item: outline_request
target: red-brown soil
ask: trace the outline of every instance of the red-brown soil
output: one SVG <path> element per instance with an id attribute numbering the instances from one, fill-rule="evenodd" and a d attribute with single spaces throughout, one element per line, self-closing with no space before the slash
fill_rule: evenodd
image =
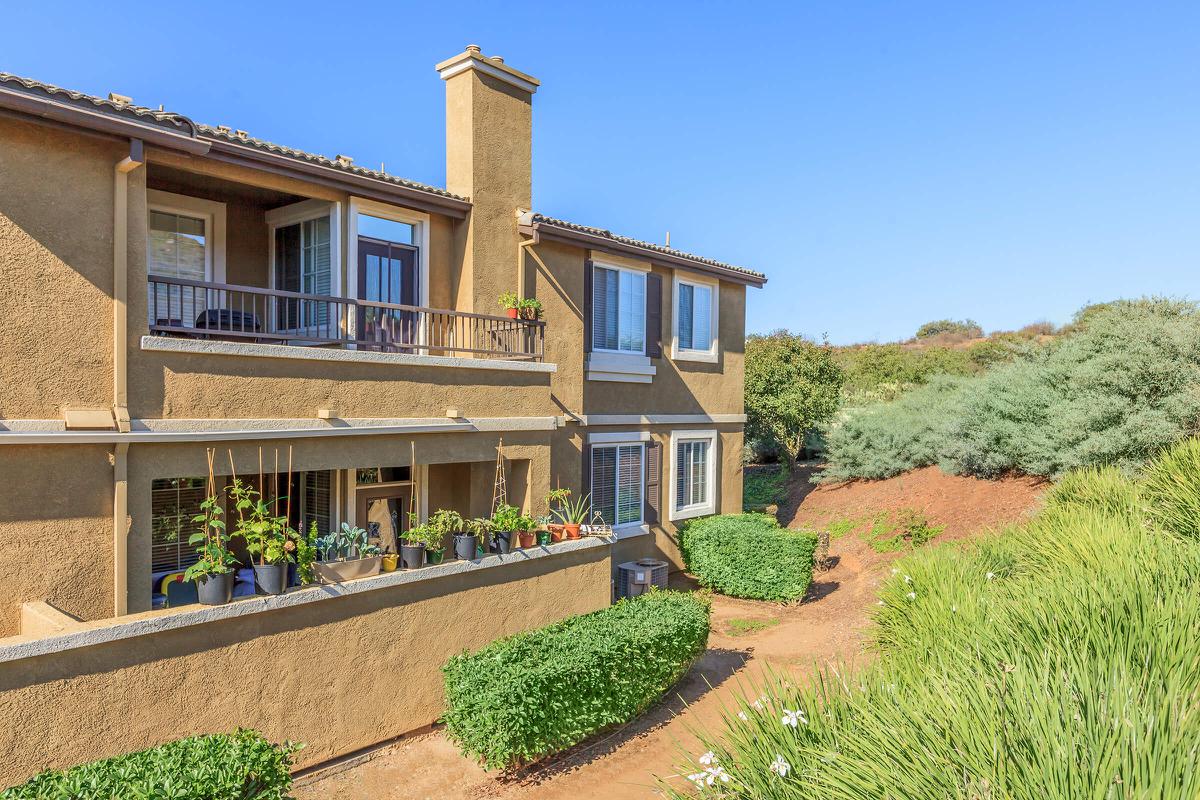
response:
<path id="1" fill-rule="evenodd" d="M 683 779 L 674 774 L 682 749 L 695 752 L 699 743 L 692 730 L 719 725 L 722 703 L 749 688 L 765 667 L 793 671 L 801 680 L 822 665 L 864 659 L 865 631 L 877 586 L 897 554 L 875 552 L 858 536 L 846 535 L 831 542 L 830 569 L 817 575 L 805 602 L 788 606 L 715 597 L 709 650 L 667 698 L 628 726 L 602 735 L 516 776 L 496 776 L 461 757 L 440 729 L 384 747 L 350 769 L 333 768 L 304 780 L 294 793 L 299 800 L 434 798 L 438 800 L 530 797 L 539 800 L 632 800 L 657 796 L 655 776 L 679 785 Z M 801 468 L 790 488 L 789 500 L 779 515 L 794 527 L 815 527 L 831 521 L 904 508 L 921 509 L 933 524 L 947 526 L 938 540 L 965 537 L 1021 519 L 1037 506 L 1043 485 L 1028 479 L 985 481 L 943 475 L 935 469 L 921 470 L 888 480 L 813 487 L 807 480 L 809 468 Z M 770 627 L 738 635 L 730 632 L 730 620 L 770 622 Z M 679 576 L 680 589 L 687 586 L 686 576 Z"/>

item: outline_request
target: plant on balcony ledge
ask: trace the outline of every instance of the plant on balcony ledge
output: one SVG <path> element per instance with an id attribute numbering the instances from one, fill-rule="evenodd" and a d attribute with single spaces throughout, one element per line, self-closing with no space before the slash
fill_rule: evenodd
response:
<path id="1" fill-rule="evenodd" d="M 316 572 L 314 566 L 317 556 L 317 544 L 319 537 L 317 522 L 313 520 L 306 536 L 297 534 L 295 560 L 298 585 L 303 586 L 316 582 Z"/>
<path id="2" fill-rule="evenodd" d="M 498 302 L 500 306 L 504 309 L 509 317 L 514 319 L 518 318 L 522 301 L 515 292 L 509 291 L 500 295 Z"/>
<path id="3" fill-rule="evenodd" d="M 443 539 L 450 534 L 453 538 L 456 558 L 469 560 L 475 557 L 477 542 L 476 535 L 466 532 L 466 524 L 462 516 L 456 511 L 444 509 L 438 509 L 429 519 L 426 524 L 430 531 Z"/>
<path id="4" fill-rule="evenodd" d="M 518 313 L 520 318 L 526 320 L 537 320 L 541 318 L 544 309 L 540 301 L 535 298 L 527 298 L 519 301 L 518 306 Z"/>
<path id="5" fill-rule="evenodd" d="M 199 602 L 206 605 L 220 605 L 229 602 L 232 598 L 234 565 L 238 562 L 229 549 L 225 522 L 221 519 L 223 511 L 214 488 L 215 484 L 214 470 L 215 448 L 206 450 L 209 471 L 206 497 L 200 506 L 200 513 L 193 517 L 192 521 L 199 524 L 199 529 L 189 537 L 189 544 L 195 547 L 199 559 L 187 568 L 184 574 L 184 581 L 196 581 Z"/>
<path id="6" fill-rule="evenodd" d="M 233 500 L 239 517 L 235 534 L 245 541 L 247 551 L 251 554 L 256 586 L 262 593 L 272 595 L 282 594 L 286 587 L 288 564 L 292 562 L 296 546 L 296 534 L 289 526 L 287 516 L 280 516 L 276 513 L 279 503 L 278 498 L 270 502 L 264 500 L 259 492 L 235 478 L 228 490 L 229 498 Z"/>
<path id="7" fill-rule="evenodd" d="M 566 488 L 558 488 L 550 491 L 545 498 L 547 513 L 543 519 L 551 540 L 556 542 L 565 539 L 564 525 L 560 522 L 553 522 L 552 520 L 560 518 L 559 511 L 564 503 L 571 497 L 571 490 Z"/>
<path id="8" fill-rule="evenodd" d="M 404 541 L 406 545 L 417 549 L 418 553 L 414 555 L 413 562 L 411 566 L 407 555 L 404 560 L 404 565 L 407 569 L 425 564 L 440 564 L 444 555 L 445 532 L 434 527 L 431 523 L 413 524 L 404 535 Z"/>
<path id="9" fill-rule="evenodd" d="M 343 522 L 340 529 L 336 529 L 317 541 L 317 548 L 321 555 L 321 560 L 314 563 L 317 576 L 323 583 L 339 583 L 347 580 L 375 575 L 379 573 L 381 566 L 381 558 L 379 546 L 369 543 L 368 533 L 363 529 Z"/>
<path id="10" fill-rule="evenodd" d="M 582 524 L 588 522 L 591 516 L 591 508 L 590 493 L 573 502 L 569 496 L 561 500 L 559 507 L 555 513 L 563 523 L 567 539 L 580 539 L 580 531 Z"/>

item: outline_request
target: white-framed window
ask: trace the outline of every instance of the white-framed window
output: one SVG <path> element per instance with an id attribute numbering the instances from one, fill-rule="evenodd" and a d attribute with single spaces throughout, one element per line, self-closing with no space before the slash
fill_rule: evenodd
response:
<path id="1" fill-rule="evenodd" d="M 604 522 L 615 527 L 641 525 L 644 521 L 645 477 L 645 444 L 649 435 L 635 433 L 631 434 L 602 434 L 589 437 L 590 448 L 591 502 L 593 510 L 599 513 Z"/>
<path id="2" fill-rule="evenodd" d="M 339 296 L 341 287 L 339 263 L 339 224 L 340 204 L 317 200 L 307 200 L 267 212 L 266 219 L 270 233 L 270 288 L 291 292 L 323 296 Z M 280 332 L 300 332 L 308 329 L 317 330 L 329 324 L 330 303 L 321 301 L 300 300 L 293 298 L 276 298 L 270 310 L 272 330 Z"/>
<path id="3" fill-rule="evenodd" d="M 670 509 L 670 520 L 681 520 L 716 513 L 717 473 L 718 469 L 717 452 L 718 437 L 716 431 L 676 431 L 671 434 L 670 451 L 671 464 Z"/>
<path id="4" fill-rule="evenodd" d="M 225 245 L 226 207 L 224 203 L 151 189 L 147 191 L 147 274 L 152 277 L 201 282 L 225 282 Z M 148 323 L 189 326 L 194 323 L 196 315 L 204 310 L 198 300 L 205 294 L 160 283 L 154 285 L 148 301 Z"/>
<path id="5" fill-rule="evenodd" d="M 592 283 L 592 351 L 644 355 L 646 350 L 646 272 L 608 264 L 594 263 Z"/>
<path id="6" fill-rule="evenodd" d="M 689 277 L 681 277 L 677 275 L 674 281 L 673 326 L 673 357 L 678 360 L 716 361 L 718 349 L 718 308 L 719 284 Z"/>
<path id="7" fill-rule="evenodd" d="M 366 286 L 361 285 L 359 263 L 358 241 L 360 237 L 412 246 L 416 251 L 417 270 L 415 304 L 426 308 L 429 304 L 430 214 L 359 197 L 350 197 L 348 209 L 348 239 L 347 244 L 348 296 L 366 300 L 371 293 Z"/>

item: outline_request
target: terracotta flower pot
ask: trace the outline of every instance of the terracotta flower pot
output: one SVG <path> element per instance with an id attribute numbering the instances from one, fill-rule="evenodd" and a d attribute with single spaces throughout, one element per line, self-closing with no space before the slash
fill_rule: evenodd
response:
<path id="1" fill-rule="evenodd" d="M 515 308 L 509 308 L 505 309 L 507 316 L 512 319 L 517 319 L 519 315 L 519 310 Z"/>
<path id="2" fill-rule="evenodd" d="M 550 524 L 548 527 L 548 531 L 553 542 L 562 542 L 566 537 L 564 526 L 560 524 Z"/>
<path id="3" fill-rule="evenodd" d="M 577 539 L 581 538 L 580 532 L 581 526 L 579 523 L 568 523 L 563 525 L 567 539 Z"/>
<path id="4" fill-rule="evenodd" d="M 518 536 L 519 541 L 517 545 L 521 548 L 530 548 L 535 546 L 536 542 L 536 538 L 534 532 L 520 532 Z"/>

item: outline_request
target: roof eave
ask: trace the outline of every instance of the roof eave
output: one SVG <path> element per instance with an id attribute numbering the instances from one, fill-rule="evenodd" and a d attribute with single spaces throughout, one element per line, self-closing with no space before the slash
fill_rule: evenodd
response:
<path id="1" fill-rule="evenodd" d="M 79 106 L 60 102 L 48 97 L 39 97 L 0 86 L 0 108 L 37 118 L 65 124 L 123 138 L 137 138 L 146 143 L 178 150 L 195 155 L 205 155 L 209 150 L 209 142 L 185 134 L 173 132 L 163 127 L 144 123 L 131 118 L 122 117 L 90 110 Z"/>
<path id="2" fill-rule="evenodd" d="M 212 145 L 206 157 L 230 163 L 235 163 L 280 174 L 304 177 L 358 196 L 405 205 L 459 219 L 465 218 L 473 207 L 469 200 L 455 198 L 354 173 L 272 152 L 215 138 L 207 138 L 203 139 Z"/>
<path id="3" fill-rule="evenodd" d="M 553 240 L 573 244 L 584 245 L 591 249 L 632 257 L 672 267 L 680 267 L 717 276 L 728 281 L 761 288 L 767 282 L 767 278 L 668 253 L 615 240 L 584 231 L 565 228 L 541 221 L 520 225 L 521 233 L 532 236 L 539 240 Z"/>

